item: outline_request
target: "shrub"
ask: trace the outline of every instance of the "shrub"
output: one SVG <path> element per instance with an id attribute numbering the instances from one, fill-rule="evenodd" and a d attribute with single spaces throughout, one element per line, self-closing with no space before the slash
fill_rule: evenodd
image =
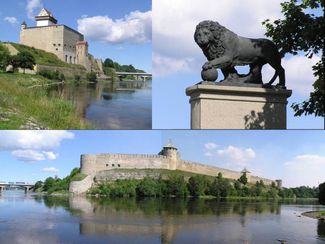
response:
<path id="1" fill-rule="evenodd" d="M 91 82 L 97 82 L 97 76 L 95 72 L 89 72 L 91 73 L 87 73 L 87 80 Z"/>

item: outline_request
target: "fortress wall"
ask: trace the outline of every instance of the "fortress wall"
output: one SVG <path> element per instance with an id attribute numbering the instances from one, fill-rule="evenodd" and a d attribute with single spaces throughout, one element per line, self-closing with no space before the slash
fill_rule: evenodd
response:
<path id="1" fill-rule="evenodd" d="M 21 44 L 40 49 L 56 54 L 60 59 L 64 61 L 63 58 L 63 38 L 64 30 L 63 32 L 64 27 L 55 25 L 54 26 L 40 27 L 36 27 L 28 28 L 21 30 L 20 37 L 20 44 Z M 57 46 L 60 44 L 62 46 Z M 55 44 L 56 46 L 53 45 Z"/>
<path id="2" fill-rule="evenodd" d="M 224 169 L 212 166 L 200 164 L 195 162 L 182 160 L 178 163 L 177 168 L 179 170 L 195 173 L 208 175 L 213 176 L 217 176 L 219 172 L 221 172 L 224 178 L 237 179 L 241 176 L 240 172 Z"/>
<path id="3" fill-rule="evenodd" d="M 251 176 L 251 183 L 255 184 L 256 182 L 262 180 L 265 185 L 271 185 L 273 181 L 276 185 L 276 182 L 273 180 L 268 179 L 256 176 Z"/>
<path id="4" fill-rule="evenodd" d="M 167 157 L 159 155 L 144 155 L 136 154 L 132 155 L 126 154 L 101 154 L 97 155 L 81 155 L 81 169 L 82 173 L 90 174 L 91 173 L 97 173 L 103 171 L 122 168 L 125 169 L 168 169 L 169 165 L 169 161 Z"/>
<path id="5" fill-rule="evenodd" d="M 84 39 L 83 35 L 79 34 L 76 32 L 65 26 L 64 27 L 64 33 L 63 38 L 64 36 L 63 43 L 63 60 L 66 61 L 66 54 L 68 58 L 67 62 L 70 63 L 70 56 L 71 58 L 71 63 L 75 64 L 76 62 L 77 64 L 76 49 L 76 43 L 79 41 L 83 41 Z"/>

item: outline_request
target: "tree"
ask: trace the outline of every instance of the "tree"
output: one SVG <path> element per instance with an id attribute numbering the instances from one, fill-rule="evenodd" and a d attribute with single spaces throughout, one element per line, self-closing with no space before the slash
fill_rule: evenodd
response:
<path id="1" fill-rule="evenodd" d="M 87 73 L 87 80 L 91 82 L 97 82 L 97 76 L 95 72 L 89 72 L 91 73 Z"/>
<path id="2" fill-rule="evenodd" d="M 188 192 L 187 185 L 183 176 L 179 175 L 170 175 L 167 181 L 167 189 L 168 195 L 172 196 L 183 197 L 187 196 L 188 194 Z"/>
<path id="3" fill-rule="evenodd" d="M 1 45 L 0 46 L 0 70 L 5 70 L 6 68 L 10 63 L 10 54 L 7 48 Z"/>
<path id="4" fill-rule="evenodd" d="M 246 185 L 248 182 L 247 175 L 246 177 L 246 172 L 245 172 L 240 176 L 241 177 L 237 180 L 244 185 Z"/>
<path id="5" fill-rule="evenodd" d="M 52 188 L 55 184 L 56 180 L 52 177 L 48 177 L 48 179 L 47 177 L 44 183 L 43 190 L 46 191 L 47 191 Z"/>
<path id="6" fill-rule="evenodd" d="M 211 189 L 210 190 L 211 194 L 217 197 L 227 197 L 231 191 L 232 189 L 232 187 L 228 179 L 222 178 L 222 174 L 220 172 L 217 177 L 215 179 L 211 185 Z"/>
<path id="7" fill-rule="evenodd" d="M 106 59 L 105 59 L 104 63 L 104 67 L 114 68 L 114 61 L 112 59 L 108 58 Z"/>
<path id="8" fill-rule="evenodd" d="M 33 66 L 36 64 L 34 56 L 30 53 L 26 51 L 22 51 L 17 54 L 15 59 L 16 59 L 18 67 L 22 68 L 24 71 L 25 74 L 25 69 L 33 69 Z"/>
<path id="9" fill-rule="evenodd" d="M 136 189 L 137 195 L 143 197 L 154 197 L 160 195 L 158 181 L 154 179 L 147 177 L 146 177 L 137 185 Z"/>
<path id="10" fill-rule="evenodd" d="M 269 19 L 265 20 L 262 24 L 266 26 L 267 31 L 266 35 L 272 38 L 276 45 L 280 48 L 282 53 L 290 53 L 296 56 L 299 52 L 303 52 L 307 58 L 311 58 L 316 54 L 320 53 L 322 57 L 320 61 L 312 67 L 314 73 L 315 79 L 313 86 L 314 90 L 310 95 L 309 99 L 299 104 L 295 103 L 291 105 L 295 112 L 295 116 L 301 116 L 302 114 L 320 116 L 324 117 L 324 105 L 325 101 L 324 96 L 324 63 L 325 59 L 323 54 L 325 30 L 324 16 L 315 16 L 314 14 L 310 14 L 310 9 L 319 10 L 323 13 L 324 4 L 324 0 L 304 0 L 300 1 L 296 0 L 290 0 L 287 2 L 281 3 L 282 12 L 286 18 L 282 20 L 278 19 L 271 23 Z"/>
<path id="11" fill-rule="evenodd" d="M 325 205 L 325 182 L 319 185 L 319 203 L 323 205 Z"/>
<path id="12" fill-rule="evenodd" d="M 188 183 L 188 188 L 191 196 L 195 196 L 196 197 L 205 195 L 206 190 L 207 192 L 208 181 L 207 177 L 199 175 L 195 175 L 195 176 L 190 177 Z"/>

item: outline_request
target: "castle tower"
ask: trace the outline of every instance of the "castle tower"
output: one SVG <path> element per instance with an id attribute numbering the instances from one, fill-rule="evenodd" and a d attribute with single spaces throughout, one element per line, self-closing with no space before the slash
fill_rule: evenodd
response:
<path id="1" fill-rule="evenodd" d="M 52 13 L 48 10 L 44 8 L 43 8 L 38 15 L 38 16 L 35 17 L 37 23 L 37 27 L 39 27 L 55 25 L 57 24 L 57 20 L 54 17 Z"/>
<path id="2" fill-rule="evenodd" d="M 23 21 L 23 23 L 21 25 L 21 30 L 23 30 L 27 28 L 27 25 L 25 21 Z"/>
<path id="3" fill-rule="evenodd" d="M 251 172 L 249 171 L 245 168 L 241 171 L 242 176 L 244 174 L 246 174 L 248 184 L 249 183 L 251 182 Z"/>
<path id="4" fill-rule="evenodd" d="M 177 162 L 179 161 L 180 157 L 178 151 L 178 149 L 172 145 L 171 141 L 170 143 L 163 147 L 163 148 L 159 154 L 167 157 L 170 159 L 169 169 L 172 170 L 176 170 L 177 168 Z"/>
<path id="5" fill-rule="evenodd" d="M 280 179 L 274 180 L 276 181 L 276 185 L 280 190 L 282 187 L 282 180 Z"/>
<path id="6" fill-rule="evenodd" d="M 80 64 L 85 66 L 87 65 L 88 55 L 88 42 L 84 41 L 78 41 L 76 44 L 76 50 L 77 60 L 77 64 Z"/>

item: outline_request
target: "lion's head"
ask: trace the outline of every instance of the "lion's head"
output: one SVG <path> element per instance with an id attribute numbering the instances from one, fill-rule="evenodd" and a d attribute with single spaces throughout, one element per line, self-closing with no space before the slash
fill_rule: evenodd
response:
<path id="1" fill-rule="evenodd" d="M 224 42 L 224 33 L 227 32 L 231 32 L 217 22 L 211 21 L 202 21 L 196 26 L 196 30 L 194 36 L 195 41 L 200 47 L 204 53 L 205 55 L 209 60 L 223 55 L 225 51 Z"/>

